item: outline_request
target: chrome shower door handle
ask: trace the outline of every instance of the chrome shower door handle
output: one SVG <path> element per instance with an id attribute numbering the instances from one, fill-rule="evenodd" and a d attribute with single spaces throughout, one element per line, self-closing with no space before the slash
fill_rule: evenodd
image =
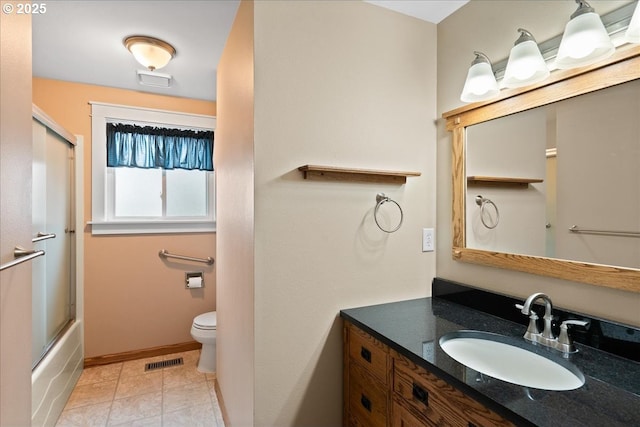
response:
<path id="1" fill-rule="evenodd" d="M 50 239 L 56 238 L 56 234 L 52 233 L 48 233 L 38 232 L 36 236 L 32 239 L 32 243 L 33 243 L 45 240 Z"/>
<path id="2" fill-rule="evenodd" d="M 31 249 L 33 250 L 26 249 L 19 245 L 14 248 L 14 258 L 19 258 L 34 254 L 38 251 Z"/>

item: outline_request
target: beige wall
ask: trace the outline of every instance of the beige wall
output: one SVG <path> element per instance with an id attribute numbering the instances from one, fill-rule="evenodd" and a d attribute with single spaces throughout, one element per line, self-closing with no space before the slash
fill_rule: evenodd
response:
<path id="1" fill-rule="evenodd" d="M 340 309 L 428 295 L 435 268 L 435 254 L 421 252 L 421 228 L 435 226 L 435 70 L 436 27 L 430 24 L 361 2 L 271 2 L 243 3 L 220 68 L 219 101 L 219 222 L 219 382 L 232 425 L 282 426 L 340 425 L 342 412 L 342 324 L 338 316 Z M 422 177 L 410 178 L 406 185 L 304 181 L 297 167 L 310 164 L 422 172 Z M 377 192 L 384 192 L 402 205 L 405 215 L 403 227 L 391 236 L 377 229 L 372 216 Z M 236 394 L 240 387 L 252 388 L 254 401 Z M 253 409 L 252 420 L 239 409 L 243 402 Z M 239 212 L 222 213 L 225 204 L 234 203 Z M 236 101 L 224 98 L 226 93 L 252 97 Z M 241 386 L 232 384 L 234 373 L 240 373 Z M 230 346 L 253 354 L 230 353 Z M 241 334 L 253 333 L 253 345 Z M 241 322 L 254 322 L 248 331 Z M 224 171 L 237 165 L 239 172 Z"/>
<path id="2" fill-rule="evenodd" d="M 0 265 L 14 260 L 13 251 L 16 244 L 31 249 L 31 183 L 32 175 L 31 162 L 32 136 L 31 103 L 31 16 L 0 13 L 0 238 Z M 29 426 L 31 422 L 31 262 L 27 262 L 0 272 L 0 426 Z M 1 2 L 2 5 L 15 5 L 15 2 Z"/>
<path id="3" fill-rule="evenodd" d="M 426 296 L 435 272 L 435 254 L 421 252 L 421 228 L 434 226 L 435 166 L 435 69 L 436 26 L 362 2 L 256 2 L 255 40 L 256 76 L 255 90 L 256 224 L 255 243 L 256 426 L 341 425 L 342 322 L 338 318 L 339 309 Z M 305 181 L 296 167 L 308 164 L 422 172 L 422 176 L 408 179 L 405 185 L 364 184 Z M 390 235 L 378 230 L 372 217 L 377 192 L 383 192 L 403 206 L 405 219 L 401 229 Z"/>
<path id="4" fill-rule="evenodd" d="M 495 62 L 507 57 L 510 49 L 517 36 L 516 29 L 522 27 L 532 32 L 538 41 L 543 41 L 563 32 L 566 21 L 576 7 L 575 2 L 541 1 L 505 1 L 473 0 L 438 25 L 438 117 L 444 112 L 462 105 L 459 97 L 474 50 L 483 51 Z M 437 213 L 439 239 L 437 239 L 437 276 L 468 283 L 514 296 L 524 297 L 536 291 L 547 292 L 557 306 L 640 326 L 640 293 L 630 293 L 600 287 L 453 261 L 451 255 L 451 136 L 444 128 L 444 123 L 440 119 L 438 129 L 438 176 Z M 628 3 L 628 1 L 590 1 L 591 5 L 602 14 Z"/>
<path id="5" fill-rule="evenodd" d="M 221 391 L 221 397 L 232 426 L 252 426 L 254 418 L 254 210 L 254 127 L 253 122 L 254 98 L 253 21 L 253 2 L 246 1 L 241 3 L 218 67 L 217 84 L 217 96 L 218 110 L 216 140 L 214 155 L 217 167 L 217 209 L 218 223 L 217 244 L 218 321 L 217 334 L 217 377 Z"/>
<path id="6" fill-rule="evenodd" d="M 577 224 L 583 227 L 604 230 L 640 230 L 640 141 L 640 82 L 638 80 L 568 100 L 557 106 L 557 123 L 558 159 L 558 193 L 557 220 L 558 227 L 563 230 Z M 636 268 L 640 265 L 640 239 L 616 236 L 564 233 L 557 233 L 556 246 L 558 256 L 563 258 Z"/>
<path id="7" fill-rule="evenodd" d="M 173 253 L 202 257 L 215 256 L 215 233 L 120 236 L 92 236 L 89 224 L 84 229 L 85 237 L 84 266 L 85 270 L 84 301 L 85 335 L 85 357 L 93 357 L 193 341 L 189 333 L 194 315 L 216 309 L 215 265 L 163 261 L 157 255 L 162 247 Z M 149 94 L 84 84 L 33 78 L 33 102 L 64 127 L 75 134 L 83 135 L 85 144 L 84 173 L 84 222 L 91 221 L 91 132 L 90 101 L 211 115 L 216 115 L 216 103 Z M 196 290 L 187 290 L 184 286 L 185 271 L 205 271 L 205 288 Z"/>

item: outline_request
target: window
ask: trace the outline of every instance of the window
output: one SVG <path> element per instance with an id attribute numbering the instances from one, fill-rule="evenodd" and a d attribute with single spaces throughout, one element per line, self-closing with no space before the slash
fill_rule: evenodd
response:
<path id="1" fill-rule="evenodd" d="M 213 147 L 209 144 L 207 150 L 192 151 L 195 144 L 215 128 L 215 117 L 195 115 L 129 107 L 92 103 L 92 220 L 92 234 L 121 234 L 207 232 L 215 231 L 215 177 L 211 156 Z M 183 145 L 179 145 L 184 135 L 192 139 Z"/>
<path id="2" fill-rule="evenodd" d="M 113 182 L 112 203 L 114 210 L 112 214 L 107 216 L 115 220 L 130 218 L 159 218 L 164 217 L 168 219 L 185 218 L 205 218 L 208 214 L 208 176 L 211 172 L 195 170 L 174 170 L 130 168 L 107 168 L 108 180 Z"/>

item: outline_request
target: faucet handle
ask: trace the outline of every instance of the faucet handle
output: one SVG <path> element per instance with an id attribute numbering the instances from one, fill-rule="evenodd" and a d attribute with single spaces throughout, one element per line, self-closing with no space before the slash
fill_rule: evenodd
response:
<path id="1" fill-rule="evenodd" d="M 571 325 L 586 327 L 591 323 L 587 321 L 573 319 L 569 319 L 562 322 L 560 326 L 560 333 L 558 339 L 558 346 L 561 351 L 568 353 L 573 353 L 577 352 L 573 343 L 573 339 L 571 337 L 568 332 L 568 326 Z"/>
<path id="2" fill-rule="evenodd" d="M 588 321 L 573 319 L 568 319 L 570 320 L 566 320 L 561 323 L 561 329 L 564 325 L 566 327 L 569 325 L 574 325 L 586 327 L 591 323 L 587 320 Z"/>
<path id="3" fill-rule="evenodd" d="M 534 340 L 533 335 L 540 335 L 540 332 L 538 328 L 537 323 L 538 317 L 535 311 L 530 310 L 529 315 L 529 324 L 526 332 L 524 338 L 532 341 Z M 520 310 L 524 309 L 522 304 L 515 304 L 515 307 Z"/>

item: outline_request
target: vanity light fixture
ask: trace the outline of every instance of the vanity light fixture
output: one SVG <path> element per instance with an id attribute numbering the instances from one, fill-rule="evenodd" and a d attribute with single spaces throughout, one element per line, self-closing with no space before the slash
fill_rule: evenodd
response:
<path id="1" fill-rule="evenodd" d="M 571 15 L 571 19 L 566 25 L 555 62 L 557 67 L 561 69 L 566 69 L 589 65 L 607 57 L 613 54 L 615 48 L 606 30 L 600 17 L 590 5 L 585 0 L 576 0 L 579 6 L 577 10 Z"/>
<path id="2" fill-rule="evenodd" d="M 137 61 L 151 71 L 165 67 L 176 54 L 175 48 L 165 41 L 151 37 L 137 35 L 125 38 L 123 42 L 125 46 L 133 55 Z"/>
<path id="3" fill-rule="evenodd" d="M 524 29 L 519 28 L 520 36 L 516 41 L 510 53 L 507 64 L 503 81 L 504 87 L 513 88 L 524 86 L 542 81 L 550 75 L 549 70 L 537 44 L 531 33 Z"/>
<path id="4" fill-rule="evenodd" d="M 489 58 L 484 54 L 474 50 L 475 57 L 469 69 L 460 99 L 464 102 L 473 102 L 482 101 L 496 97 L 499 93 L 498 85 Z"/>
<path id="5" fill-rule="evenodd" d="M 625 36 L 625 40 L 631 43 L 640 43 L 640 2 L 637 4 L 629 25 L 626 31 Z"/>

